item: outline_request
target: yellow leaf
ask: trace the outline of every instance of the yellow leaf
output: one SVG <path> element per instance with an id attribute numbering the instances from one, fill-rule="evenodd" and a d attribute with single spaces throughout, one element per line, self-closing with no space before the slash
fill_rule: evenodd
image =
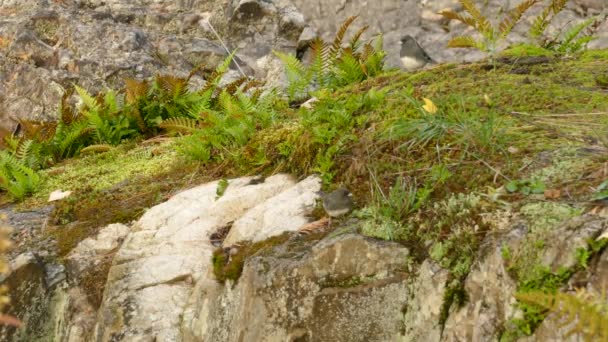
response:
<path id="1" fill-rule="evenodd" d="M 425 103 L 422 107 L 425 111 L 431 114 L 433 114 L 437 112 L 437 108 L 433 102 L 429 99 L 427 98 L 423 98 L 424 103 Z"/>

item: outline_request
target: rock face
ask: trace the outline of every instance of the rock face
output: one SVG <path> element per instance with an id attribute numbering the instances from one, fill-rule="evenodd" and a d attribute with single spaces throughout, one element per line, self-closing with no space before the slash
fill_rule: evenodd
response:
<path id="1" fill-rule="evenodd" d="M 359 235 L 347 234 L 333 238 L 329 238 L 311 247 L 301 242 L 293 241 L 276 248 L 264 255 L 251 258 L 246 264 L 242 275 L 236 285 L 222 286 L 211 281 L 201 282 L 194 293 L 193 299 L 187 310 L 184 329 L 188 337 L 185 341 L 393 341 L 400 334 L 402 329 L 402 312 L 408 300 L 407 275 L 404 269 L 404 261 L 409 253 L 408 249 L 394 243 L 384 243 L 365 238 Z"/>
<path id="2" fill-rule="evenodd" d="M 213 31 L 215 30 L 230 49 L 237 48 L 238 64 L 247 75 L 264 77 L 272 63 L 268 63 L 272 50 L 295 52 L 297 40 L 304 27 L 304 17 L 287 1 L 244 0 L 240 1 L 156 1 L 152 0 L 132 1 L 117 0 L 109 1 L 70 1 L 0 1 L 0 127 L 11 130 L 17 119 L 49 120 L 53 118 L 62 95 L 71 84 L 76 83 L 94 92 L 108 88 L 122 87 L 124 77 L 140 79 L 148 78 L 158 73 L 185 76 L 196 66 L 204 64 L 206 68 L 213 69 L 228 55 Z M 192 83 L 200 85 L 204 80 L 195 76 Z M 231 73 L 241 75 L 234 64 Z"/>
<path id="3" fill-rule="evenodd" d="M 460 23 L 447 20 L 437 12 L 447 9 L 462 11 L 462 7 L 458 0 L 388 0 L 378 1 L 356 0 L 293 0 L 296 6 L 304 15 L 309 24 L 317 30 L 324 39 L 333 39 L 341 22 L 349 16 L 359 15 L 359 26 L 370 25 L 370 34 L 383 33 L 388 54 L 387 61 L 390 66 L 399 66 L 400 38 L 407 34 L 412 36 L 420 43 L 433 59 L 439 62 L 453 62 L 478 60 L 484 55 L 469 49 L 450 49 L 446 47 L 449 40 L 453 37 L 464 34 L 472 34 L 471 30 Z M 563 27 L 571 21 L 578 22 L 587 16 L 595 15 L 608 6 L 605 1 L 583 0 L 575 0 L 552 22 L 555 28 Z M 500 0 L 492 0 L 478 3 L 484 3 L 484 9 L 490 13 L 497 13 L 506 5 L 518 2 Z M 592 42 L 591 47 L 599 48 L 608 46 L 608 31 L 599 27 L 598 31 L 600 38 L 596 42 Z M 527 34 L 525 28 L 518 28 L 508 38 L 508 43 L 521 42 Z M 608 21 L 604 21 L 603 28 L 608 28 Z M 533 14 L 540 10 L 538 5 Z M 331 13 L 336 15 L 326 15 Z"/>
<path id="4" fill-rule="evenodd" d="M 541 202 L 528 204 L 504 217 L 501 224 L 484 238 L 470 272 L 462 282 L 468 300 L 460 307 L 447 307 L 444 302 L 454 280 L 450 273 L 423 254 L 400 244 L 366 238 L 356 233 L 358 223 L 353 219 L 322 238 L 293 232 L 308 223 L 318 198 L 321 180 L 314 176 L 299 181 L 281 174 L 264 179 L 249 177 L 229 180 L 227 187 L 216 181 L 189 189 L 150 209 L 133 225 L 114 224 L 107 226 L 95 236 L 84 240 L 66 257 L 65 270 L 59 265 L 44 264 L 44 259 L 31 253 L 20 255 L 11 264 L 12 271 L 3 282 L 10 284 L 14 302 L 9 312 L 25 322 L 25 330 L 2 327 L 0 337 L 8 341 L 183 341 L 188 342 L 219 341 L 491 341 L 499 339 L 511 320 L 521 316 L 514 299 L 521 271 L 517 271 L 517 259 L 544 266 L 552 272 L 577 265 L 576 250 L 586 246 L 587 241 L 608 235 L 608 221 L 604 217 L 586 214 L 565 204 Z M 240 278 L 219 283 L 214 274 L 212 254 L 220 246 L 228 256 L 246 241 L 258 241 L 281 234 L 280 243 L 269 245 L 245 259 Z M 582 287 L 600 292 L 608 280 L 608 251 L 604 251 L 589 261 L 588 268 L 574 275 L 563 289 L 567 291 Z M 558 317 L 549 316 L 527 341 L 559 341 L 565 331 Z M 535 249 L 539 241 L 543 241 L 542 249 Z"/>
<path id="5" fill-rule="evenodd" d="M 211 275 L 211 256 L 215 247 L 211 244 L 210 235 L 245 215 L 259 204 L 279 196 L 285 191 L 290 192 L 293 187 L 298 187 L 299 193 L 308 192 L 313 194 L 319 189 L 319 180 L 297 185 L 291 177 L 284 175 L 275 175 L 258 184 L 248 177 L 231 181 L 224 194 L 217 199 L 218 182 L 214 182 L 180 193 L 168 201 L 149 210 L 133 227 L 113 260 L 109 273 L 94 335 L 97 341 L 138 340 L 181 341 L 182 337 L 180 326 L 186 305 L 195 286 L 200 282 L 213 282 Z M 288 211 L 282 218 L 287 221 L 293 218 Z"/>

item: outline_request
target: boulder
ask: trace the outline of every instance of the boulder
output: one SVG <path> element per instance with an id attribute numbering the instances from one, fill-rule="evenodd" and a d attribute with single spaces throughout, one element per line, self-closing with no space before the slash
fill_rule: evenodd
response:
<path id="1" fill-rule="evenodd" d="M 409 292 L 407 285 L 408 275 L 404 267 L 409 253 L 408 249 L 398 244 L 373 240 L 359 235 L 349 233 L 313 243 L 294 240 L 246 261 L 242 275 L 236 284 L 221 285 L 210 279 L 198 283 L 186 311 L 183 330 L 186 334 L 185 341 L 347 341 L 391 341 L 400 336 L 403 326 L 403 311 L 407 303 Z"/>

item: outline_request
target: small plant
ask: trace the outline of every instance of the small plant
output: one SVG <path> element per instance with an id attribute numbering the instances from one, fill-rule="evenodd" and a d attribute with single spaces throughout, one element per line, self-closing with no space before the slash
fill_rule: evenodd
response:
<path id="1" fill-rule="evenodd" d="M 379 74 L 383 71 L 386 53 L 382 49 L 383 41 L 381 35 L 373 42 L 362 44 L 360 40 L 363 33 L 367 30 L 367 26 L 363 27 L 354 34 L 347 46 L 343 46 L 346 33 L 351 24 L 356 20 L 354 16 L 346 19 L 338 31 L 335 38 L 331 44 L 325 43 L 320 38 L 312 42 L 310 46 L 313 52 L 313 60 L 310 66 L 306 66 L 293 55 L 275 52 L 284 65 L 287 78 L 289 83 L 286 90 L 290 101 L 301 101 L 309 97 L 311 92 L 316 89 L 334 89 L 349 84 L 356 83 Z"/>
<path id="2" fill-rule="evenodd" d="M 529 32 L 530 37 L 534 40 L 536 44 L 546 50 L 553 51 L 562 54 L 568 54 L 577 52 L 585 48 L 588 43 L 595 38 L 590 32 L 585 33 L 586 29 L 590 28 L 594 23 L 598 22 L 599 17 L 590 18 L 578 24 L 572 26 L 562 34 L 557 34 L 554 38 L 546 37 L 545 33 L 553 18 L 563 10 L 569 0 L 552 0 L 534 20 Z"/>
<path id="3" fill-rule="evenodd" d="M 428 200 L 432 189 L 429 187 L 418 187 L 415 182 L 408 182 L 401 177 L 396 180 L 394 184 L 386 194 L 381 188 L 379 184 L 375 183 L 373 194 L 373 204 L 358 212 L 359 217 L 365 219 L 362 229 L 362 233 L 368 236 L 379 238 L 386 240 L 405 240 L 412 237 L 413 232 L 411 226 L 406 223 L 409 216 L 419 210 Z"/>
<path id="4" fill-rule="evenodd" d="M 542 194 L 545 192 L 546 188 L 545 184 L 539 180 L 513 180 L 505 185 L 505 189 L 510 193 L 513 193 L 517 192 L 521 193 L 525 195 L 536 194 Z"/>
<path id="5" fill-rule="evenodd" d="M 478 7 L 474 4 L 472 0 L 460 0 L 460 2 L 469 16 L 462 15 L 451 10 L 442 11 L 440 14 L 449 19 L 457 20 L 473 28 L 481 35 L 481 39 L 477 39 L 471 36 L 461 36 L 453 38 L 448 42 L 448 47 L 455 48 L 474 48 L 487 53 L 493 56 L 496 52 L 499 42 L 503 41 L 521 19 L 524 13 L 531 7 L 539 1 L 537 0 L 523 0 L 516 6 L 507 12 L 498 27 L 493 26 L 488 18 L 482 14 Z"/>
<path id="6" fill-rule="evenodd" d="M 18 200 L 22 200 L 28 195 L 35 192 L 41 184 L 41 178 L 34 170 L 23 163 L 23 161 L 6 151 L 0 151 L 0 188 L 8 192 L 13 197 Z"/>

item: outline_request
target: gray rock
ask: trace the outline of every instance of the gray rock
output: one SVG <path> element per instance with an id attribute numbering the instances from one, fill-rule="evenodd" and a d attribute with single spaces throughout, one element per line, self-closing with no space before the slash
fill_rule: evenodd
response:
<path id="1" fill-rule="evenodd" d="M 0 126 L 11 131 L 18 119 L 45 121 L 56 119 L 57 106 L 65 90 L 75 82 L 94 93 L 106 88 L 122 88 L 124 78 L 151 79 L 156 73 L 186 76 L 195 67 L 202 64 L 209 68 L 215 68 L 228 54 L 215 35 L 204 22 L 210 23 L 229 48 L 237 48 L 237 60 L 248 76 L 266 77 L 268 65 L 256 62 L 261 58 L 270 55 L 273 50 L 295 53 L 298 39 L 305 25 L 303 17 L 289 1 L 231 1 L 227 10 L 223 0 L 203 1 L 188 1 L 148 0 L 134 1 L 116 0 L 106 1 L 92 0 L 70 2 L 41 1 L 1 1 L 0 36 L 8 40 L 9 44 L 1 49 L 0 68 Z M 197 85 L 202 80 L 192 79 Z M 236 70 L 236 64 L 230 67 Z"/>
<path id="2" fill-rule="evenodd" d="M 185 341 L 292 341 L 297 340 L 320 341 L 393 341 L 400 335 L 402 328 L 402 313 L 409 294 L 406 281 L 408 276 L 404 269 L 404 263 L 409 253 L 408 249 L 398 244 L 376 241 L 357 235 L 348 234 L 325 240 L 311 247 L 303 242 L 292 242 L 287 246 L 279 246 L 261 256 L 256 256 L 248 261 L 237 284 L 224 286 L 208 281 L 199 284 L 188 307 L 183 329 L 187 334 Z M 205 317 L 215 317 L 211 321 Z"/>

